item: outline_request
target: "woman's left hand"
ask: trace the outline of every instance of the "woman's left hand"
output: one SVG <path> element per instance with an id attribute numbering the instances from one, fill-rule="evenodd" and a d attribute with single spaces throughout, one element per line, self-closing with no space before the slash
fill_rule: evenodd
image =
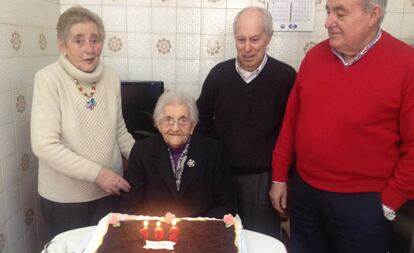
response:
<path id="1" fill-rule="evenodd" d="M 120 190 L 122 190 L 126 192 L 128 192 L 130 188 L 130 184 L 124 179 L 116 173 L 109 168 L 104 166 L 103 165 L 95 181 L 96 184 L 104 191 L 113 195 L 120 195 Z"/>

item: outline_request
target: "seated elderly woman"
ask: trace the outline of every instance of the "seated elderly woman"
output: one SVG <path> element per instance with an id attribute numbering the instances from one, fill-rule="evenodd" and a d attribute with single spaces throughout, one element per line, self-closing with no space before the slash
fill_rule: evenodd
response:
<path id="1" fill-rule="evenodd" d="M 218 142 L 203 136 L 192 135 L 194 128 L 198 121 L 198 110 L 193 98 L 184 94 L 165 92 L 157 102 L 153 116 L 155 124 L 161 134 L 136 142 L 130 154 L 127 178 L 131 185 L 131 190 L 123 196 L 122 211 L 134 214 L 161 216 L 170 211 L 179 217 L 198 217 L 196 216 L 222 218 L 224 214 L 235 212 L 235 200 L 229 168 L 223 160 Z"/>

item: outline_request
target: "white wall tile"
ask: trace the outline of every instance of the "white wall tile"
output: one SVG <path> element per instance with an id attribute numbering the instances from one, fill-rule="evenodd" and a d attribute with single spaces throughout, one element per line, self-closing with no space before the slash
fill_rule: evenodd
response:
<path id="1" fill-rule="evenodd" d="M 176 56 L 177 59 L 199 59 L 200 57 L 200 35 L 177 35 L 176 40 L 177 49 Z"/>
<path id="2" fill-rule="evenodd" d="M 151 0 L 127 0 L 127 6 L 146 6 L 150 7 L 151 5 Z"/>
<path id="3" fill-rule="evenodd" d="M 408 13 L 403 16 L 401 36 L 403 38 L 409 38 L 414 39 L 414 13 Z"/>
<path id="4" fill-rule="evenodd" d="M 153 62 L 153 76 L 154 80 L 158 80 L 163 81 L 166 87 L 174 88 L 175 84 L 175 80 L 176 82 L 175 75 L 176 75 L 175 71 L 176 67 L 176 63 L 175 60 L 169 59 L 154 59 Z"/>
<path id="5" fill-rule="evenodd" d="M 0 191 L 0 234 L 4 232 L 1 228 L 6 221 L 5 208 L 5 203 L 3 191 L 3 186 Z M 0 169 L 1 169 L 1 165 L 0 164 Z M 1 180 L 0 183 L 2 184 Z M 1 177 L 1 173 L 0 174 Z M 0 171 L 1 172 L 1 170 Z"/>
<path id="6" fill-rule="evenodd" d="M 395 12 L 402 13 L 404 10 L 404 1 L 392 0 L 391 1 L 387 1 L 387 5 L 386 10 L 387 13 L 391 12 Z"/>
<path id="7" fill-rule="evenodd" d="M 12 123 L 0 126 L 0 141 L 1 145 L 0 146 L 0 160 L 1 160 L 6 157 L 12 153 L 16 151 L 15 134 L 15 124 L 13 123 Z"/>
<path id="8" fill-rule="evenodd" d="M 237 14 L 241 9 L 227 9 L 226 12 L 226 34 L 234 34 L 233 29 L 233 23 L 234 19 Z"/>
<path id="9" fill-rule="evenodd" d="M 210 61 L 200 61 L 200 88 L 202 88 L 202 84 L 203 84 L 206 77 L 212 68 L 220 62 L 221 61 L 208 60 Z"/>
<path id="10" fill-rule="evenodd" d="M 22 149 L 26 147 L 30 147 L 30 117 L 24 117 L 26 118 L 22 118 L 17 121 L 16 122 L 16 150 L 18 149 Z"/>
<path id="11" fill-rule="evenodd" d="M 128 33 L 128 57 L 145 57 L 150 58 L 152 54 L 152 37 L 151 33 Z"/>
<path id="12" fill-rule="evenodd" d="M 201 7 L 201 0 L 176 0 L 177 4 L 177 7 Z"/>
<path id="13" fill-rule="evenodd" d="M 205 8 L 226 8 L 226 0 L 202 0 L 202 7 Z"/>
<path id="14" fill-rule="evenodd" d="M 201 33 L 204 34 L 224 34 L 225 32 L 225 16 L 226 10 L 224 9 L 202 9 L 201 24 Z"/>
<path id="15" fill-rule="evenodd" d="M 155 7 L 176 7 L 176 0 L 152 0 L 152 6 Z"/>
<path id="16" fill-rule="evenodd" d="M 105 26 L 105 30 L 108 31 L 126 31 L 126 18 L 127 14 L 125 6 L 102 6 L 102 18 Z"/>
<path id="17" fill-rule="evenodd" d="M 127 28 L 128 32 L 145 32 L 150 33 L 152 29 L 151 8 L 147 7 L 137 7 L 133 6 L 135 7 L 128 7 L 127 10 Z"/>
<path id="18" fill-rule="evenodd" d="M 129 80 L 128 73 L 128 62 L 127 58 L 123 57 L 104 57 L 104 63 L 111 67 L 117 72 L 121 79 L 122 80 Z"/>
<path id="19" fill-rule="evenodd" d="M 197 99 L 199 97 L 201 90 L 199 86 L 200 85 L 183 85 L 177 84 L 176 87 L 176 91 L 178 92 L 182 92 L 191 96 L 195 99 Z"/>
<path id="20" fill-rule="evenodd" d="M 251 6 L 251 1 L 249 0 L 227 0 L 227 9 L 232 8 L 236 8 L 241 9 L 246 7 Z"/>
<path id="21" fill-rule="evenodd" d="M 177 60 L 176 63 L 176 87 L 183 86 L 198 86 L 199 84 L 199 60 Z"/>
<path id="22" fill-rule="evenodd" d="M 23 241 L 23 218 L 22 213 L 20 210 L 16 212 L 6 221 L 7 226 L 7 230 L 9 243 L 11 251 L 11 252 L 16 253 L 26 253 L 24 243 L 20 243 Z"/>
<path id="23" fill-rule="evenodd" d="M 77 4 L 84 5 L 101 5 L 102 1 L 100 0 L 77 0 Z"/>
<path id="24" fill-rule="evenodd" d="M 201 16 L 201 9 L 197 8 L 178 8 L 177 11 L 177 33 L 182 33 L 189 34 L 187 33 L 195 34 L 199 34 L 200 32 Z"/>
<path id="25" fill-rule="evenodd" d="M 129 79 L 132 80 L 155 80 L 153 79 L 152 70 L 153 70 L 152 63 L 152 59 L 148 58 L 129 58 Z"/>
<path id="26" fill-rule="evenodd" d="M 404 3 L 404 12 L 407 13 L 414 13 L 414 1 L 412 0 L 405 0 Z"/>
<path id="27" fill-rule="evenodd" d="M 126 4 L 126 0 L 102 0 L 102 5 L 114 5 L 125 6 Z"/>
<path id="28" fill-rule="evenodd" d="M 403 15 L 404 14 L 396 13 L 387 13 L 384 19 L 382 24 L 382 28 L 396 37 L 400 37 L 402 28 L 401 23 L 402 25 Z"/>
<path id="29" fill-rule="evenodd" d="M 10 79 L 8 75 L 9 74 L 8 69 L 9 64 L 7 58 L 1 58 L 0 56 L 0 93 L 7 91 L 10 91 L 11 89 Z M 1 33 L 0 36 L 1 38 Z M 1 45 L 1 41 L 0 43 Z"/>
<path id="30" fill-rule="evenodd" d="M 176 31 L 176 8 L 170 8 L 154 7 L 156 8 L 152 8 L 152 32 L 157 33 L 175 33 Z"/>
<path id="31" fill-rule="evenodd" d="M 20 210 L 21 206 L 19 188 L 17 184 L 15 184 L 8 187 L 5 187 L 4 194 L 5 206 L 5 210 L 6 222 Z"/>
<path id="32" fill-rule="evenodd" d="M 235 45 L 234 36 L 232 35 L 226 35 L 225 38 L 225 53 L 224 58 L 227 59 L 235 58 L 237 54 L 237 51 Z"/>
<path id="33" fill-rule="evenodd" d="M 12 93 L 11 91 L 7 91 L 7 92 L 0 93 L 0 126 L 14 122 L 13 121 L 13 110 L 14 108 L 12 106 Z"/>

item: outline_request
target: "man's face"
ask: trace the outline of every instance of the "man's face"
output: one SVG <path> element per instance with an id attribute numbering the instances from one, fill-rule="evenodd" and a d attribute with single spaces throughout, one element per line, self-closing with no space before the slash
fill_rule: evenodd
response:
<path id="1" fill-rule="evenodd" d="M 237 52 L 237 58 L 241 67 L 245 70 L 250 71 L 254 71 L 261 63 L 266 53 L 267 46 L 271 40 L 271 35 L 267 34 L 264 29 L 263 17 L 261 15 L 257 10 L 248 10 L 240 15 L 236 29 L 235 34 L 235 41 Z"/>
<path id="2" fill-rule="evenodd" d="M 328 31 L 330 46 L 346 56 L 352 57 L 359 53 L 373 38 L 372 35 L 376 33 L 377 27 L 377 22 L 379 17 L 378 6 L 372 9 L 365 10 L 361 0 L 328 0 L 326 5 L 327 17 L 325 25 Z"/>

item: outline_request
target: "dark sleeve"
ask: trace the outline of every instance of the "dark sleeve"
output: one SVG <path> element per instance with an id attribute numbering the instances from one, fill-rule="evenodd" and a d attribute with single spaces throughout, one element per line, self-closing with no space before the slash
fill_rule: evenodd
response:
<path id="1" fill-rule="evenodd" d="M 213 217 L 217 218 L 222 219 L 224 215 L 230 213 L 235 215 L 236 211 L 236 201 L 229 164 L 228 163 L 221 154 L 220 148 L 218 148 L 216 153 L 215 165 L 213 173 L 213 203 L 212 208 L 207 211 L 206 214 L 207 217 Z"/>
<path id="2" fill-rule="evenodd" d="M 140 161 L 140 156 L 141 152 L 138 147 L 138 143 L 136 142 L 131 151 L 128 163 L 128 169 L 125 174 L 125 179 L 130 183 L 131 187 L 129 192 L 123 192 L 121 202 L 120 213 L 136 214 L 140 214 L 144 213 L 145 209 L 144 204 L 144 192 L 145 176 L 142 164 Z"/>
<path id="3" fill-rule="evenodd" d="M 197 105 L 199 110 L 199 121 L 195 129 L 195 133 L 198 133 L 210 137 L 215 137 L 214 122 L 214 114 L 215 116 L 214 107 L 216 95 L 216 88 L 218 85 L 216 76 L 214 73 L 216 68 L 213 68 L 205 79 L 202 89 L 201 93 L 197 101 Z"/>

